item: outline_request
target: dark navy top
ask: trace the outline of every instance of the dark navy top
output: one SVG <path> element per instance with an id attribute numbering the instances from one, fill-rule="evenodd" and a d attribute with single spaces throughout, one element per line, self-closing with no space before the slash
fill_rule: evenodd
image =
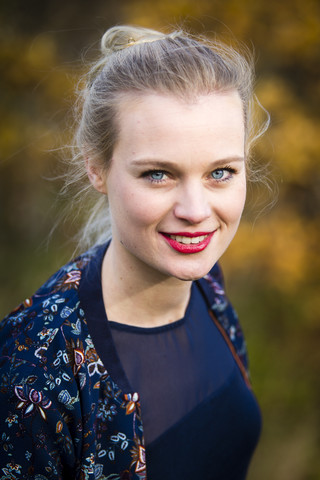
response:
<path id="1" fill-rule="evenodd" d="M 44 283 L 32 297 L 28 298 L 0 323 L 0 466 L 7 477 L 23 480 L 38 478 L 45 480 L 93 479 L 164 480 L 243 480 L 260 431 L 260 413 L 248 381 L 245 341 L 236 315 L 224 291 L 220 267 L 216 264 L 203 279 L 193 283 L 189 305 L 183 318 L 165 327 L 146 329 L 128 327 L 108 321 L 103 303 L 101 281 L 101 266 L 108 244 L 93 248 L 63 266 Z"/>
<path id="2" fill-rule="evenodd" d="M 261 421 L 259 409 L 251 390 L 246 385 L 228 345 L 209 315 L 207 303 L 198 282 L 193 282 L 190 299 L 184 318 L 167 325 L 151 328 L 136 327 L 109 321 L 115 346 L 132 391 L 139 392 L 146 447 L 148 480 L 241 480 L 245 478 L 249 462 L 259 436 Z M 104 362 L 104 331 L 101 327 L 101 321 L 108 322 L 100 290 L 101 299 L 91 308 L 88 323 L 90 331 L 99 331 L 99 345 L 95 342 L 98 354 Z M 101 259 L 96 258 L 97 266 L 91 265 L 91 272 L 95 272 L 96 278 L 92 274 L 83 280 L 82 288 L 88 291 L 101 282 Z"/>

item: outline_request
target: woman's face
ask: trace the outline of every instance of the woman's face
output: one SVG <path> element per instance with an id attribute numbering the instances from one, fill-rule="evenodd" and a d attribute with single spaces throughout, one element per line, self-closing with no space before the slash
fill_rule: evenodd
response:
<path id="1" fill-rule="evenodd" d="M 161 278 L 169 276 L 184 280 L 191 280 L 203 277 L 223 254 L 236 233 L 245 202 L 246 184 L 244 149 L 244 126 L 242 105 L 239 96 L 235 91 L 199 96 L 192 102 L 183 101 L 175 97 L 156 94 L 128 97 L 121 105 L 119 112 L 120 132 L 113 154 L 109 171 L 105 180 L 105 192 L 108 196 L 112 220 L 112 253 L 123 266 L 143 275 L 147 272 Z"/>

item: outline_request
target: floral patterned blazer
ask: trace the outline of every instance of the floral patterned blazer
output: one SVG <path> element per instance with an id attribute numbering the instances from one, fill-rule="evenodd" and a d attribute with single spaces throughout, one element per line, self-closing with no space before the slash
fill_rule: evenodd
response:
<path id="1" fill-rule="evenodd" d="M 50 278 L 32 297 L 27 299 L 0 324 L 0 480 L 31 479 L 39 480 L 82 479 L 118 480 L 123 479 L 146 479 L 145 448 L 138 392 L 129 391 L 125 381 L 121 379 L 119 360 L 110 334 L 106 347 L 110 364 L 104 365 L 98 355 L 88 328 L 88 313 L 83 310 L 79 296 L 82 278 L 90 261 L 101 246 L 92 249 L 66 265 Z M 206 277 L 198 281 L 207 301 L 211 316 L 230 348 L 247 384 L 248 382 L 245 343 L 236 315 L 225 295 L 220 270 L 217 264 Z"/>

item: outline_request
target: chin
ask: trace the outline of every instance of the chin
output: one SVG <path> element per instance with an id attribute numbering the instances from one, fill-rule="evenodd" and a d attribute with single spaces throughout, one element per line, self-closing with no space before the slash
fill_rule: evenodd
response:
<path id="1" fill-rule="evenodd" d="M 193 281 L 198 280 L 202 278 L 210 272 L 214 265 L 218 260 L 217 251 L 212 255 L 207 255 L 196 254 L 194 258 L 189 257 L 181 259 L 178 261 L 173 261 L 165 266 L 169 267 L 167 269 L 164 265 L 166 271 L 168 275 L 183 281 Z M 203 257 L 200 259 L 200 255 Z"/>
<path id="2" fill-rule="evenodd" d="M 181 281 L 190 282 L 190 281 L 192 282 L 200 279 L 204 276 L 200 275 L 202 276 L 198 276 L 182 277 L 175 277 Z"/>
<path id="3" fill-rule="evenodd" d="M 209 266 L 210 267 L 199 269 L 199 268 L 192 270 L 192 269 L 188 271 L 183 271 L 172 273 L 172 277 L 173 276 L 178 279 L 184 281 L 194 281 L 198 280 L 202 278 L 207 274 L 208 274 L 211 269 L 213 266 L 213 264 Z"/>

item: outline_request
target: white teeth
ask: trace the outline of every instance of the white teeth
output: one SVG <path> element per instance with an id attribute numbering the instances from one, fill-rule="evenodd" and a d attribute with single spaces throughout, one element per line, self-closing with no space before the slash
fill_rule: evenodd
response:
<path id="1" fill-rule="evenodd" d="M 206 235 L 202 235 L 204 236 L 195 237 L 192 239 L 192 243 L 199 243 L 203 241 L 206 237 Z"/>
<path id="2" fill-rule="evenodd" d="M 174 235 L 169 235 L 169 237 L 178 242 L 184 244 L 188 245 L 191 244 L 197 244 L 203 241 L 207 236 L 208 235 L 204 235 L 196 237 L 190 237 Z"/>

